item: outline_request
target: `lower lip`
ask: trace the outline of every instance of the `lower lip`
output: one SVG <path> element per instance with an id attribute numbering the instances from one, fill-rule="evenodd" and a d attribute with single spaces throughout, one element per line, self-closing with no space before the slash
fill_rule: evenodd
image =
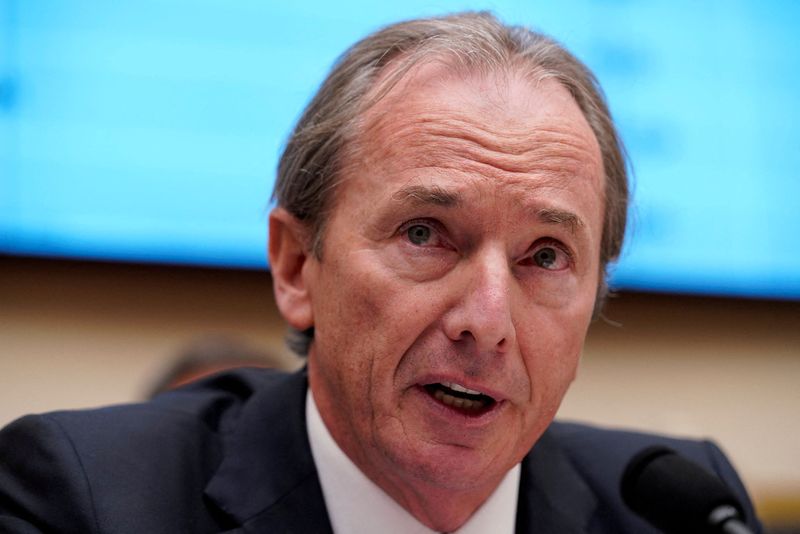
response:
<path id="1" fill-rule="evenodd" d="M 454 423 L 467 428 L 477 428 L 487 426 L 500 416 L 506 405 L 505 401 L 494 402 L 489 408 L 472 414 L 447 405 L 437 400 L 425 389 L 421 386 L 416 386 L 413 390 L 416 395 L 422 397 L 421 401 L 425 403 L 433 412 L 437 417 L 446 419 L 448 423 Z"/>

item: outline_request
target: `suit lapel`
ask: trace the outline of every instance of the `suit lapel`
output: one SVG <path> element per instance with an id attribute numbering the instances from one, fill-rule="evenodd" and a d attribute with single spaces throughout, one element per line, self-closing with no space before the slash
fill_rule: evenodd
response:
<path id="1" fill-rule="evenodd" d="M 554 534 L 582 534 L 588 532 L 589 523 L 597 507 L 596 497 L 585 481 L 553 438 L 548 430 L 539 440 L 523 461 L 521 477 L 516 529 L 517 533 Z"/>
<path id="2" fill-rule="evenodd" d="M 291 375 L 269 375 L 269 383 L 259 389 L 245 405 L 230 429 L 223 437 L 223 459 L 218 470 L 206 488 L 206 496 L 242 527 L 230 532 L 330 532 L 331 528 L 307 437 L 305 421 L 305 400 L 307 380 L 305 371 Z"/>

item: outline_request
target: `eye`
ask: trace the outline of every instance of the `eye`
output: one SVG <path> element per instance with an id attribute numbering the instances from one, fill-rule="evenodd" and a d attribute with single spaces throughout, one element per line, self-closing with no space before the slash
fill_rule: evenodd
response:
<path id="1" fill-rule="evenodd" d="M 405 241 L 414 247 L 429 249 L 438 248 L 450 248 L 449 243 L 445 237 L 446 231 L 441 223 L 432 219 L 416 219 L 404 223 L 398 231 L 398 235 L 402 236 Z"/>
<path id="2" fill-rule="evenodd" d="M 537 250 L 533 255 L 533 260 L 536 265 L 546 268 L 550 268 L 556 263 L 557 259 L 557 253 L 554 248 L 550 247 L 544 247 Z"/>
<path id="3" fill-rule="evenodd" d="M 570 255 L 564 248 L 554 243 L 543 243 L 536 248 L 529 257 L 529 262 L 534 265 L 543 269 L 555 271 L 566 269 L 570 263 Z"/>
<path id="4" fill-rule="evenodd" d="M 427 244 L 431 238 L 431 228 L 425 225 L 419 224 L 413 224 L 406 229 L 406 234 L 410 242 L 416 245 L 421 246 Z"/>

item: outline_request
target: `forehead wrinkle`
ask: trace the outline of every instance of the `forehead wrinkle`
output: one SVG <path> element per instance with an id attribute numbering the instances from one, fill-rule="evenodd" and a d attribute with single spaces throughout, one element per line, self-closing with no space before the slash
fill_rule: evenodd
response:
<path id="1" fill-rule="evenodd" d="M 537 129 L 505 134 L 473 128 L 452 132 L 445 124 L 429 128 L 420 136 L 419 143 L 430 146 L 437 140 L 442 143 L 442 148 L 451 151 L 454 156 L 460 156 L 470 160 L 508 172 L 520 172 L 525 173 L 541 171 L 558 175 L 565 174 L 570 175 L 578 173 L 591 161 L 598 160 L 591 146 L 573 134 L 559 129 Z"/>
<path id="2" fill-rule="evenodd" d="M 393 113 L 386 113 L 369 121 L 362 133 L 362 140 L 391 140 L 377 146 L 367 141 L 366 145 L 379 152 L 381 159 L 391 156 L 408 157 L 408 153 L 414 153 L 418 164 L 484 171 L 493 169 L 510 173 L 541 173 L 565 177 L 570 177 L 583 174 L 599 161 L 599 149 L 594 138 L 587 139 L 571 130 L 557 126 L 513 125 L 499 129 L 454 117 L 452 112 L 424 113 L 397 116 Z"/>

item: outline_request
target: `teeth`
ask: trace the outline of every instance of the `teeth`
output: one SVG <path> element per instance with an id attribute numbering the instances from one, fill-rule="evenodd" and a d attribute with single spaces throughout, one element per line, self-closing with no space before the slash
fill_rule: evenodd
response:
<path id="1" fill-rule="evenodd" d="M 447 405 L 467 410 L 479 410 L 483 408 L 485 404 L 482 400 L 472 400 L 455 397 L 446 393 L 439 389 L 434 392 L 434 397 L 438 400 Z M 447 385 L 444 382 L 443 385 Z M 452 387 L 448 385 L 447 387 Z"/>
<path id="2" fill-rule="evenodd" d="M 440 383 L 450 389 L 460 392 L 475 395 L 482 395 L 483 393 L 479 391 L 469 389 L 459 384 L 455 383 L 445 382 Z"/>

